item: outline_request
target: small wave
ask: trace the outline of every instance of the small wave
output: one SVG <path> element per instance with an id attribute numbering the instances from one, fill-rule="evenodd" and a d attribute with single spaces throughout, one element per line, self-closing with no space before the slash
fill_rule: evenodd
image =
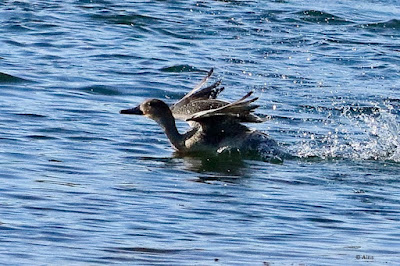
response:
<path id="1" fill-rule="evenodd" d="M 355 112 L 348 108 L 343 109 L 342 117 L 348 120 L 348 122 L 354 130 L 345 130 L 339 125 L 332 131 L 325 135 L 321 136 L 311 133 L 306 134 L 308 138 L 295 148 L 293 153 L 302 158 L 339 159 L 364 160 L 372 160 L 400 162 L 400 125 L 395 114 L 392 113 L 392 107 L 388 105 L 386 109 L 380 108 L 373 112 Z"/>
<path id="2" fill-rule="evenodd" d="M 57 138 L 49 136 L 41 135 L 29 135 L 25 137 L 29 138 L 27 139 L 38 140 L 52 140 L 57 139 Z"/>
<path id="3" fill-rule="evenodd" d="M 164 72 L 172 72 L 176 73 L 185 72 L 203 72 L 203 71 L 195 67 L 188 65 L 184 64 L 182 65 L 177 65 L 166 67 L 161 68 L 161 71 Z"/>
<path id="4" fill-rule="evenodd" d="M 79 88 L 80 91 L 83 91 L 90 94 L 105 95 L 120 95 L 120 92 L 114 88 L 108 87 L 110 86 L 100 85 L 93 85 L 91 86 L 87 86 Z"/>
<path id="5" fill-rule="evenodd" d="M 300 11 L 295 13 L 295 15 L 299 16 L 301 20 L 312 23 L 321 24 L 333 24 L 337 25 L 342 24 L 348 24 L 353 23 L 353 22 L 344 18 L 339 17 L 332 14 L 321 11 L 315 10 L 303 10 L 305 11 Z"/>
<path id="6" fill-rule="evenodd" d="M 384 22 L 380 22 L 363 24 L 357 25 L 360 27 L 369 30 L 374 31 L 393 30 L 400 30 L 400 20 L 396 19 L 394 19 Z"/>
<path id="7" fill-rule="evenodd" d="M 113 14 L 109 12 L 106 13 L 100 13 L 91 15 L 92 19 L 101 20 L 105 21 L 112 24 L 129 25 L 144 26 L 157 23 L 160 20 L 157 18 L 145 15 L 135 14 Z"/>
<path id="8" fill-rule="evenodd" d="M 27 82 L 30 80 L 28 80 L 11 75 L 4 73 L 0 72 L 0 83 L 16 83 L 23 82 Z"/>
<path id="9" fill-rule="evenodd" d="M 19 113 L 15 115 L 28 117 L 35 118 L 45 118 L 48 116 L 38 114 L 28 113 Z"/>
<path id="10" fill-rule="evenodd" d="M 157 248 L 139 247 L 115 247 L 107 249 L 104 251 L 115 253 L 128 253 L 132 252 L 143 253 L 162 254 L 169 254 L 180 253 L 189 250 L 181 249 L 161 249 Z"/>

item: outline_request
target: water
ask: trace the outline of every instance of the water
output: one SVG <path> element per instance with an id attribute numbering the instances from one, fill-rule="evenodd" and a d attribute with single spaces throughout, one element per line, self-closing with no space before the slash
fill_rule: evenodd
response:
<path id="1" fill-rule="evenodd" d="M 196 1 L 24 1 L 1 1 L 0 8 L 0 133 L 1 196 L 0 209 L 0 264 L 91 264 L 230 265 L 235 264 L 268 265 L 399 264 L 400 128 L 399 114 L 400 94 L 400 9 L 397 1 Z M 259 113 L 271 115 L 273 119 L 255 127 L 268 133 L 299 158 L 276 164 L 261 161 L 226 158 L 181 157 L 174 154 L 165 136 L 154 122 L 141 117 L 121 116 L 118 111 L 135 105 L 147 98 L 161 98 L 171 104 L 189 91 L 212 66 L 226 88 L 221 98 L 234 101 L 251 89 L 259 98 Z"/>

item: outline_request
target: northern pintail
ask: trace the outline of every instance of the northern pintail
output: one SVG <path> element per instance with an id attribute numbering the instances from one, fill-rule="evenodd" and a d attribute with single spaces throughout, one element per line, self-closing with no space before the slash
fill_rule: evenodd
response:
<path id="1" fill-rule="evenodd" d="M 179 152 L 186 153 L 208 151 L 220 153 L 225 152 L 237 152 L 243 155 L 258 154 L 261 158 L 269 160 L 281 160 L 285 153 L 281 149 L 275 141 L 266 134 L 257 130 L 250 129 L 241 123 L 260 123 L 266 120 L 254 114 L 254 110 L 260 106 L 253 104 L 258 98 L 249 99 L 252 93 L 250 92 L 240 99 L 231 103 L 215 99 L 225 89 L 220 86 L 221 82 L 220 80 L 208 87 L 201 89 L 213 72 L 212 68 L 204 79 L 181 99 L 171 106 L 158 99 L 148 99 L 135 108 L 122 110 L 119 112 L 122 114 L 128 114 L 143 115 L 155 121 L 161 126 L 174 148 Z M 180 134 L 176 126 L 175 119 L 187 121 L 191 127 L 186 133 Z"/>

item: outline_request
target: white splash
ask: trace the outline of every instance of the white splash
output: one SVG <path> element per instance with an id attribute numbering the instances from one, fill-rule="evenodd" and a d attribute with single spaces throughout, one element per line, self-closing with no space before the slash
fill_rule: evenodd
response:
<path id="1" fill-rule="evenodd" d="M 336 127 L 327 134 L 323 136 L 310 133 L 303 133 L 305 138 L 293 151 L 296 155 L 303 158 L 316 157 L 324 159 L 335 158 L 339 158 L 357 160 L 376 160 L 400 162 L 400 125 L 395 114 L 391 112 L 394 107 L 386 105 L 382 108 L 377 108 L 372 112 L 361 113 L 355 114 L 351 112 L 351 108 L 344 108 L 340 117 L 332 118 L 340 121 L 333 123 Z"/>

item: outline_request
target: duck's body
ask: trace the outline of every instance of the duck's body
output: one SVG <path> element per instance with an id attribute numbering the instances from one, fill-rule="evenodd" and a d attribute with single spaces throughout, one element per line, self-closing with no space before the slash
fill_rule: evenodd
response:
<path id="1" fill-rule="evenodd" d="M 252 93 L 249 93 L 239 100 L 231 103 L 215 99 L 224 88 L 218 88 L 220 82 L 217 82 L 211 86 L 200 90 L 202 86 L 212 74 L 212 69 L 198 86 L 176 103 L 170 108 L 167 104 L 160 100 L 154 99 L 147 100 L 135 108 L 119 111 L 123 114 L 133 114 L 144 115 L 156 121 L 163 129 L 174 148 L 178 151 L 183 153 L 208 151 L 217 152 L 223 152 L 227 150 L 247 154 L 252 152 L 259 153 L 262 157 L 279 158 L 284 154 L 275 141 L 262 132 L 250 129 L 240 122 L 258 123 L 265 121 L 252 113 L 259 106 L 252 104 L 257 98 L 246 100 Z M 191 129 L 184 134 L 180 134 L 176 128 L 175 119 L 185 120 L 191 125 Z"/>

